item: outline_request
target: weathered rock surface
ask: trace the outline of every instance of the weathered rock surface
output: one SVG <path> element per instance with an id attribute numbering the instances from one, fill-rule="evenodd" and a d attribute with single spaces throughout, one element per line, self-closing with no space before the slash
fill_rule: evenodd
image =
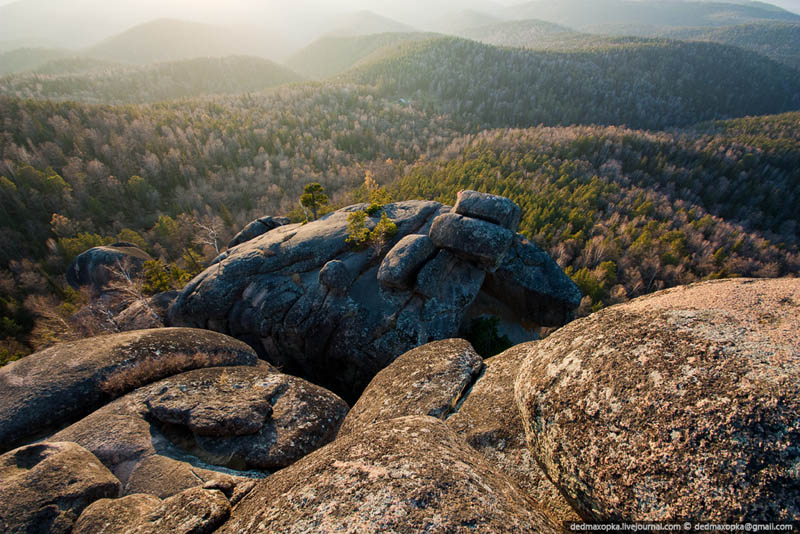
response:
<path id="1" fill-rule="evenodd" d="M 800 393 L 800 279 L 761 280 L 740 279 L 702 283 L 668 290 L 602 311 L 571 324 L 531 347 L 517 380 L 515 389 L 531 451 L 557 486 L 567 495 L 575 508 L 585 519 L 670 520 L 688 518 L 719 522 L 800 520 Z"/>
<path id="2" fill-rule="evenodd" d="M 473 262 L 490 272 L 494 272 L 501 264 L 514 238 L 514 233 L 500 226 L 482 220 L 451 213 L 438 216 L 433 222 L 430 232 L 430 237 L 435 246 L 449 250 L 469 261 Z"/>
<path id="3" fill-rule="evenodd" d="M 490 463 L 500 469 L 520 486 L 531 499 L 539 504 L 541 509 L 556 524 L 566 521 L 581 521 L 579 517 L 536 463 L 527 447 L 522 420 L 514 398 L 514 382 L 522 362 L 537 341 L 519 345 L 485 361 L 485 370 L 456 412 L 446 419 L 446 424 L 475 449 L 481 452 Z"/>
<path id="4" fill-rule="evenodd" d="M 349 214 L 367 206 L 359 205 L 336 211 L 308 224 L 280 226 L 222 254 L 213 265 L 190 283 L 170 309 L 169 324 L 201 327 L 231 334 L 257 347 L 263 357 L 287 371 L 304 376 L 353 400 L 377 372 L 401 354 L 427 342 L 456 337 L 472 301 L 480 294 L 489 266 L 482 267 L 457 255 L 457 250 L 470 248 L 473 259 L 490 257 L 501 265 L 515 235 L 504 227 L 479 219 L 450 214 L 476 238 L 486 235 L 492 252 L 487 256 L 480 246 L 447 241 L 454 251 L 439 249 L 431 251 L 422 237 L 411 238 L 418 243 L 411 247 L 407 236 L 428 236 L 435 219 L 451 209 L 436 202 L 412 201 L 391 204 L 366 219 L 367 229 L 373 229 L 384 212 L 397 226 L 398 232 L 387 244 L 355 251 L 347 242 Z M 536 273 L 518 273 L 533 288 L 515 287 L 513 278 L 501 277 L 497 285 L 506 293 L 498 298 L 519 300 L 514 312 L 520 321 L 532 323 L 535 317 L 568 319 L 567 310 L 578 306 L 580 299 L 561 302 L 561 295 L 575 296 L 566 287 L 579 291 L 551 259 L 544 256 L 549 265 L 538 263 L 531 269 L 554 280 L 536 281 Z M 518 290 L 525 290 L 526 298 L 520 300 L 512 295 Z M 527 269 L 526 264 L 514 265 L 508 269 Z M 554 288 L 558 293 L 550 295 L 547 288 Z M 488 237 L 499 237 L 497 244 Z"/>
<path id="5" fill-rule="evenodd" d="M 28 438 L 61 428 L 126 392 L 176 373 L 198 368 L 231 365 L 255 365 L 258 360 L 252 349 L 244 343 L 217 333 L 201 330 L 174 328 L 119 333 L 57 345 L 0 368 L 0 451 L 7 450 Z"/>
<path id="6" fill-rule="evenodd" d="M 286 225 L 290 223 L 289 219 L 285 217 L 279 217 L 265 216 L 251 222 L 235 236 L 228 245 L 228 248 L 232 248 L 240 244 L 251 240 L 280 226 Z"/>
<path id="7" fill-rule="evenodd" d="M 582 296 L 580 289 L 563 272 L 547 253 L 521 235 L 517 234 L 500 267 L 494 273 L 488 273 L 484 289 L 487 294 L 492 296 L 500 303 L 508 307 L 511 312 L 525 321 L 529 321 L 542 326 L 560 326 L 571 320 L 573 310 L 579 306 Z"/>
<path id="8" fill-rule="evenodd" d="M 73 527 L 72 534 L 115 534 L 131 532 L 138 526 L 146 522 L 148 517 L 153 510 L 161 504 L 162 500 L 152 495 L 142 494 L 135 494 L 116 499 L 101 499 L 94 502 L 83 511 Z"/>
<path id="9" fill-rule="evenodd" d="M 332 393 L 298 378 L 281 374 L 265 365 L 254 367 L 231 367 L 196 370 L 174 376 L 142 388 L 115 401 L 57 434 L 53 439 L 75 441 L 91 451 L 123 482 L 125 494 L 146 493 L 166 497 L 215 479 L 236 485 L 248 482 L 241 477 L 261 476 L 256 472 L 242 472 L 248 470 L 270 471 L 287 466 L 333 439 L 347 411 L 347 405 Z"/>
<path id="10" fill-rule="evenodd" d="M 403 289 L 410 289 L 413 285 L 417 274 L 423 265 L 436 255 L 437 250 L 433 243 L 427 235 L 416 234 L 403 237 L 387 254 L 382 262 L 377 276 L 381 285 L 388 288 Z"/>
<path id="11" fill-rule="evenodd" d="M 71 534 L 211 534 L 226 521 L 230 514 L 230 504 L 221 491 L 198 488 L 191 488 L 162 501 L 150 495 L 141 494 L 131 495 L 118 499 L 103 499 L 95 502 L 82 513 Z"/>
<path id="12" fill-rule="evenodd" d="M 120 490 L 120 482 L 92 454 L 77 444 L 53 442 L 30 445 L 16 449 L 0 456 L 0 531 L 7 534 L 26 534 L 31 533 L 68 534 L 83 509 L 96 500 L 108 497 L 116 497 Z"/>
<path id="13" fill-rule="evenodd" d="M 551 524 L 505 475 L 494 471 L 479 453 L 470 448 L 442 422 L 433 418 L 416 416 L 396 419 L 376 424 L 342 438 L 261 482 L 234 508 L 230 520 L 218 531 L 222 534 L 297 533 L 427 532 L 432 533 L 470 532 L 514 533 L 556 532 Z"/>
<path id="14" fill-rule="evenodd" d="M 517 231 L 521 218 L 521 210 L 515 203 L 505 197 L 467 190 L 458 193 L 457 201 L 453 209 L 454 213 L 465 216 L 484 220 L 503 227 L 513 232 Z"/>
<path id="15" fill-rule="evenodd" d="M 133 275 L 140 271 L 144 262 L 152 260 L 151 256 L 133 244 L 125 242 L 120 242 L 107 246 L 96 247 L 86 251 L 76 257 L 67 269 L 66 278 L 69 285 L 76 289 L 85 286 L 90 286 L 96 290 L 101 290 L 114 276 L 114 272 L 118 271 L 121 267 Z"/>
<path id="16" fill-rule="evenodd" d="M 374 423 L 410 415 L 423 415 L 444 419 L 455 410 L 458 403 L 483 370 L 483 360 L 466 340 L 450 339 L 427 344 L 402 355 L 375 376 L 347 416 L 340 431 L 339 436 L 357 432 Z"/>

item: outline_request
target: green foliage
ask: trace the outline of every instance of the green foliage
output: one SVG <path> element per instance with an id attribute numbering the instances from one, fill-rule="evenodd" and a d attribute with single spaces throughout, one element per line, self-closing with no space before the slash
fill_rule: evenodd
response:
<path id="1" fill-rule="evenodd" d="M 58 248 L 65 262 L 70 262 L 80 254 L 94 247 L 108 245 L 112 244 L 116 240 L 112 237 L 105 237 L 92 233 L 83 232 L 72 238 L 59 238 L 57 241 Z"/>
<path id="2" fill-rule="evenodd" d="M 499 318 L 495 316 L 486 316 L 476 318 L 471 320 L 466 332 L 463 334 L 466 340 L 470 342 L 477 352 L 484 358 L 488 358 L 501 353 L 513 346 L 512 341 L 505 335 L 499 334 Z"/>
<path id="3" fill-rule="evenodd" d="M 198 273 L 187 272 L 174 264 L 166 265 L 160 260 L 152 260 L 144 262 L 143 269 L 144 280 L 143 287 L 144 294 L 152 295 L 172 290 L 180 290 Z"/>
<path id="4" fill-rule="evenodd" d="M 366 246 L 370 238 L 370 229 L 367 227 L 366 222 L 368 218 L 368 214 L 364 211 L 360 210 L 350 213 L 348 216 L 348 237 L 346 238 L 346 242 L 355 248 L 360 248 Z"/>
<path id="5" fill-rule="evenodd" d="M 384 211 L 375 226 L 371 231 L 366 224 L 369 216 L 367 212 L 360 210 L 348 214 L 348 235 L 346 242 L 355 248 L 362 248 L 368 246 L 380 248 L 394 236 L 398 230 L 397 226 Z"/>
<path id="6" fill-rule="evenodd" d="M 329 200 L 322 185 L 316 181 L 305 185 L 303 189 L 303 193 L 300 199 L 300 203 L 303 208 L 311 210 L 312 216 L 311 220 L 316 220 L 318 216 L 318 213 L 323 207 L 328 205 Z"/>

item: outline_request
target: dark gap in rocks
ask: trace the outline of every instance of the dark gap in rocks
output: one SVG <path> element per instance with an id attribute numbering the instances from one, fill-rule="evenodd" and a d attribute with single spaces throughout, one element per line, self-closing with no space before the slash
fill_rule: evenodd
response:
<path id="1" fill-rule="evenodd" d="M 473 373 L 470 380 L 456 399 L 453 405 L 444 416 L 442 420 L 446 420 L 450 417 L 458 412 L 472 392 L 475 386 L 485 374 L 487 367 L 484 363 L 476 373 Z"/>

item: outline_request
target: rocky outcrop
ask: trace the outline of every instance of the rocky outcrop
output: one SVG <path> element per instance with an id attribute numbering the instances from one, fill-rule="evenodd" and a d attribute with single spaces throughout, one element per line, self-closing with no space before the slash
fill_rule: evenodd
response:
<path id="1" fill-rule="evenodd" d="M 163 501 L 150 495 L 141 494 L 131 495 L 118 499 L 103 499 L 95 502 L 83 512 L 73 528 L 72 534 L 211 534 L 228 519 L 231 505 L 221 491 L 193 487 Z"/>
<path id="2" fill-rule="evenodd" d="M 66 279 L 69 285 L 76 289 L 85 286 L 89 286 L 96 290 L 101 290 L 112 280 L 119 277 L 119 271 L 124 270 L 131 275 L 137 274 L 141 269 L 144 263 L 153 259 L 150 255 L 133 244 L 125 242 L 121 242 L 106 246 L 95 247 L 82 253 L 73 260 L 67 270 Z"/>
<path id="3" fill-rule="evenodd" d="M 569 325 L 531 347 L 514 386 L 531 453 L 584 519 L 669 520 L 693 519 L 718 522 L 799 520 L 800 462 L 800 309 L 800 279 L 765 280 L 740 279 L 702 283 L 668 290 L 602 311 Z"/>
<path id="4" fill-rule="evenodd" d="M 180 372 L 204 367 L 234 365 L 255 365 L 258 360 L 252 349 L 244 343 L 217 333 L 201 330 L 174 328 L 128 332 L 97 337 L 55 346 L 0 368 L 0 451 L 4 451 L 33 437 L 42 436 L 67 425 L 115 398 L 136 388 Z"/>
<path id="5" fill-rule="evenodd" d="M 444 419 L 451 414 L 483 370 L 483 361 L 468 342 L 460 339 L 450 339 L 427 344 L 402 355 L 375 376 L 347 416 L 340 431 L 340 436 L 359 431 L 372 424 L 404 416 L 423 415 Z"/>
<path id="6" fill-rule="evenodd" d="M 546 254 L 514 232 L 517 219 L 512 202 L 473 192 L 462 201 L 462 214 L 450 213 L 452 209 L 435 202 L 412 201 L 390 204 L 366 218 L 366 229 L 373 230 L 383 213 L 397 225 L 397 232 L 387 243 L 377 242 L 360 250 L 347 243 L 349 216 L 365 204 L 339 210 L 306 225 L 283 225 L 227 251 L 185 288 L 170 310 L 170 324 L 207 328 L 230 334 L 251 343 L 271 362 L 353 399 L 379 371 L 401 354 L 427 342 L 456 337 L 472 304 L 491 278 L 496 298 L 514 305 L 514 317 L 528 326 L 562 324 L 580 301 L 580 291 Z"/>
<path id="7" fill-rule="evenodd" d="M 456 203 L 452 211 L 457 214 L 482 220 L 498 225 L 515 233 L 519 226 L 521 218 L 521 210 L 515 203 L 504 197 L 467 190 L 458 193 Z"/>
<path id="8" fill-rule="evenodd" d="M 16 449 L 0 456 L 0 531 L 7 534 L 25 534 L 32 533 L 69 534 L 76 519 L 87 506 L 98 499 L 118 496 L 121 484 L 92 454 L 74 443 L 51 442 L 35 444 Z"/>
<path id="9" fill-rule="evenodd" d="M 228 248 L 232 248 L 242 243 L 249 241 L 278 227 L 286 225 L 290 223 L 289 219 L 285 217 L 277 217 L 265 216 L 251 222 L 237 234 L 228 245 Z"/>
<path id="10" fill-rule="evenodd" d="M 482 453 L 489 463 L 501 470 L 525 492 L 556 525 L 566 521 L 580 521 L 579 517 L 537 464 L 527 447 L 521 416 L 514 398 L 514 382 L 522 362 L 537 341 L 519 345 L 485 361 L 485 370 L 457 410 L 446 421 L 447 425 L 475 449 Z"/>
<path id="11" fill-rule="evenodd" d="M 556 532 L 551 524 L 505 475 L 494 471 L 479 454 L 468 446 L 442 422 L 434 418 L 417 416 L 401 418 L 375 424 L 341 438 L 261 482 L 234 509 L 230 519 L 218 532 L 222 534 L 286 533 L 379 532 L 427 532 L 431 533 L 470 532 L 515 533 Z"/>
<path id="12" fill-rule="evenodd" d="M 333 439 L 347 411 L 347 405 L 332 393 L 298 378 L 280 374 L 265 364 L 254 367 L 229 367 L 197 370 L 177 375 L 142 388 L 106 406 L 57 434 L 53 439 L 75 441 L 91 451 L 123 482 L 125 494 L 146 493 L 166 497 L 215 479 L 238 485 L 248 482 L 241 477 L 259 477 L 260 473 L 284 468 Z"/>

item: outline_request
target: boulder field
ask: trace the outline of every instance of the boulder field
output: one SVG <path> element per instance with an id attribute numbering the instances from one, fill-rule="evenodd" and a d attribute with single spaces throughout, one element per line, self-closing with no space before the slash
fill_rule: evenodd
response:
<path id="1" fill-rule="evenodd" d="M 135 534 L 214 533 L 228 534 L 339 533 L 556 533 L 566 521 L 710 521 L 718 523 L 800 521 L 800 279 L 732 279 L 673 288 L 606 309 L 570 323 L 541 340 L 524 342 L 485 360 L 463 338 L 438 339 L 385 358 L 382 368 L 342 372 L 368 379 L 351 407 L 326 388 L 264 361 L 244 342 L 210 330 L 171 328 L 116 334 L 53 347 L 0 369 L 0 531 L 12 533 Z M 488 292 L 487 279 L 507 289 L 514 262 L 532 264 L 532 249 L 513 250 L 520 237 L 514 234 L 502 260 L 490 261 L 486 251 L 460 252 L 441 225 L 474 218 L 460 230 L 476 242 L 492 232 L 506 240 L 520 214 L 504 200 L 464 192 L 453 210 L 437 205 L 394 205 L 386 210 L 430 211 L 417 219 L 417 229 L 386 244 L 390 251 L 371 259 L 377 299 L 403 290 L 420 299 L 438 286 L 426 280 L 468 281 L 479 271 L 484 282 L 470 286 Z M 282 275 L 305 283 L 314 276 L 326 290 L 314 297 L 327 302 L 355 298 L 343 281 L 350 280 L 352 260 L 375 251 L 321 252 L 307 244 Z M 304 231 L 323 232 L 325 225 L 281 225 L 233 248 L 229 256 L 261 264 Z M 256 274 L 222 259 L 184 291 L 179 307 L 226 295 L 237 268 L 249 288 Z M 527 318 L 566 311 L 525 290 L 506 296 L 509 309 L 528 303 Z M 283 282 L 274 271 L 266 271 L 261 302 L 282 303 Z M 465 305 L 465 290 L 454 285 L 439 296 L 450 306 Z M 533 287 L 537 280 L 532 270 L 529 280 L 514 274 L 518 287 Z M 273 239 L 283 235 L 271 256 L 258 247 Z M 230 285 L 202 284 L 224 272 Z M 308 330 L 309 345 L 327 334 Z M 287 349 L 281 357 L 288 361 L 304 357 Z M 364 363 L 350 353 L 347 365 Z M 287 275 L 302 263 L 309 270 Z M 319 269 L 319 253 L 329 258 Z M 342 236 L 334 224 L 332 240 Z"/>

